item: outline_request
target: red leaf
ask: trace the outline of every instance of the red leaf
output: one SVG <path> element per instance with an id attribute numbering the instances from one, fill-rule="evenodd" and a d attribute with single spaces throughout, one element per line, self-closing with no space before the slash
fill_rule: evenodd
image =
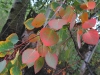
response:
<path id="1" fill-rule="evenodd" d="M 93 9 L 95 8 L 96 4 L 94 1 L 89 1 L 89 2 L 81 4 L 80 8 L 87 10 L 88 8 L 88 10 Z"/>
<path id="2" fill-rule="evenodd" d="M 82 24 L 82 28 L 86 29 L 94 27 L 96 23 L 96 19 L 94 18 L 91 19 Z"/>
<path id="3" fill-rule="evenodd" d="M 56 30 L 57 30 L 61 29 L 63 25 L 67 24 L 66 20 L 60 19 L 54 19 L 50 21 L 48 22 L 50 23 L 48 23 L 50 27 Z"/>
<path id="4" fill-rule="evenodd" d="M 58 42 L 59 38 L 56 32 L 49 28 L 42 28 L 40 32 L 40 38 L 44 45 L 47 46 L 52 46 Z"/>
<path id="5" fill-rule="evenodd" d="M 39 72 L 42 68 L 44 64 L 44 58 L 40 57 L 39 59 L 35 61 L 34 66 L 35 74 Z"/>
<path id="6" fill-rule="evenodd" d="M 58 61 L 58 56 L 56 54 L 52 54 L 49 52 L 48 52 L 45 57 L 45 62 L 46 60 L 47 65 L 55 69 L 56 69 L 56 68 Z"/>
<path id="7" fill-rule="evenodd" d="M 34 49 L 28 49 L 24 51 L 22 55 L 22 62 L 28 64 L 32 63 L 33 61 L 33 63 L 39 58 L 39 54 L 38 51 L 37 51 Z"/>
<path id="8" fill-rule="evenodd" d="M 88 9 L 94 9 L 96 5 L 97 4 L 93 1 L 89 1 L 88 4 Z"/>
<path id="9" fill-rule="evenodd" d="M 97 44 L 99 39 L 99 35 L 97 31 L 92 29 L 87 32 L 83 34 L 83 41 L 88 44 L 96 45 Z"/>
<path id="10" fill-rule="evenodd" d="M 76 14 L 74 14 L 71 21 L 70 26 L 70 30 L 73 29 L 73 28 L 75 24 Z"/>

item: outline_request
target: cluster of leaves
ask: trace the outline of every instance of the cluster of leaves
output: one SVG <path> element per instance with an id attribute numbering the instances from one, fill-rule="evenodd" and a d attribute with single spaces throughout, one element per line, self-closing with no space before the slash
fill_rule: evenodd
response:
<path id="1" fill-rule="evenodd" d="M 74 26 L 76 23 L 77 13 L 76 15 L 75 8 L 72 6 L 68 6 L 64 8 L 64 7 L 55 2 L 52 2 L 51 4 L 51 8 L 54 13 L 56 17 L 55 19 L 50 19 L 48 20 L 48 24 L 41 29 L 37 34 L 31 34 L 26 41 L 30 42 L 28 43 L 33 43 L 37 42 L 36 48 L 28 48 L 22 53 L 22 57 L 20 56 L 20 52 L 18 49 L 15 54 L 16 54 L 13 60 L 11 60 L 11 62 L 6 60 L 6 57 L 1 63 L 0 61 L 0 66 L 3 66 L 0 68 L 0 72 L 4 71 L 7 64 L 8 66 L 10 62 L 11 66 L 10 64 L 11 67 L 5 69 L 10 70 L 10 74 L 13 75 L 19 75 L 21 74 L 21 70 L 23 66 L 28 65 L 26 66 L 30 67 L 34 65 L 35 74 L 36 73 L 38 73 L 43 67 L 45 60 L 47 64 L 55 70 L 58 63 L 58 59 L 59 53 L 58 51 L 53 52 L 52 47 L 56 45 L 58 43 L 62 41 L 64 41 L 67 39 L 63 40 L 60 40 L 64 37 L 59 37 L 62 35 L 67 33 L 65 31 L 64 33 L 59 35 L 60 31 L 61 30 L 62 30 L 64 26 L 69 28 L 70 31 L 73 30 Z M 84 44 L 84 42 L 88 44 L 96 45 L 97 44 L 99 39 L 99 35 L 97 31 L 94 29 L 93 28 L 96 24 L 96 19 L 94 18 L 89 19 L 88 14 L 89 13 L 85 11 L 79 17 L 82 22 L 82 26 L 81 24 L 78 28 L 77 26 L 77 40 L 78 46 L 80 49 L 83 42 Z M 18 41 L 18 37 L 16 33 L 14 33 L 10 35 L 6 38 L 6 41 L 0 41 L 0 53 L 2 53 L 2 57 L 3 57 L 8 54 L 9 55 L 14 53 L 15 51 L 10 48 L 15 49 L 14 46 Z M 31 18 L 24 22 L 25 26 L 28 30 L 33 30 L 34 28 L 38 28 L 44 25 L 46 21 L 46 17 L 43 13 L 39 13 L 35 18 Z M 96 4 L 95 3 L 94 1 L 90 1 L 82 4 L 80 6 L 81 9 L 86 10 L 94 9 Z M 66 50 L 66 53 L 64 55 L 67 57 L 66 54 L 67 56 L 70 52 L 70 50 Z M 66 58 L 63 60 L 67 60 L 67 58 Z M 17 64 L 21 63 L 21 65 L 19 65 Z M 22 65 L 22 63 L 24 64 L 26 65 Z M 20 61 L 20 62 L 17 61 L 21 60 Z M 17 65 L 18 65 L 19 66 L 14 66 Z M 64 36 L 66 36 L 65 34 Z M 66 31 L 66 28 L 65 29 Z"/>

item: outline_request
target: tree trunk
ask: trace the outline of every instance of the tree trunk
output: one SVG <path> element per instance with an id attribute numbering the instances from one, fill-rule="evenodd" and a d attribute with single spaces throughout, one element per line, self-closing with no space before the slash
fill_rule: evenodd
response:
<path id="1" fill-rule="evenodd" d="M 8 18 L 3 28 L 2 29 L 1 33 L 0 34 L 0 40 L 5 40 L 7 36 L 11 34 L 12 33 L 18 33 L 16 34 L 20 37 L 22 34 L 24 30 L 24 25 L 23 24 L 25 17 L 27 7 L 30 0 L 15 0 L 10 11 L 9 17 Z"/>

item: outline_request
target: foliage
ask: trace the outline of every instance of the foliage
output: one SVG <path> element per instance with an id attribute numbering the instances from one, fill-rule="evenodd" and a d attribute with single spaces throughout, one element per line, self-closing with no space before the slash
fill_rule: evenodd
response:
<path id="1" fill-rule="evenodd" d="M 54 69 L 56 69 L 57 65 L 62 63 L 63 62 L 67 62 L 69 65 L 73 65 L 73 62 L 76 62 L 81 59 L 78 56 L 76 59 L 77 53 L 74 48 L 75 42 L 74 44 L 73 37 L 74 36 L 75 36 L 74 38 L 77 42 L 78 49 L 80 49 L 83 45 L 85 43 L 92 45 L 96 45 L 98 43 L 99 39 L 99 32 L 94 28 L 92 28 L 96 25 L 97 21 L 95 17 L 91 17 L 91 14 L 96 6 L 96 2 L 94 1 L 88 1 L 82 0 L 85 2 L 83 3 L 78 0 L 74 0 L 71 4 L 69 0 L 69 2 L 67 6 L 65 1 L 65 0 L 61 4 L 58 2 L 52 2 L 46 6 L 48 6 L 53 10 L 51 10 L 53 13 L 52 18 L 50 13 L 49 17 L 47 17 L 45 12 L 43 13 L 40 12 L 35 18 L 30 18 L 24 22 L 26 29 L 32 31 L 30 30 L 34 30 L 36 28 L 43 27 L 37 34 L 31 33 L 33 34 L 29 35 L 28 39 L 21 43 L 22 44 L 17 45 L 18 40 L 19 41 L 18 37 L 16 33 L 13 33 L 7 37 L 5 41 L 0 41 L 0 53 L 3 54 L 4 60 L 0 62 L 0 64 L 2 67 L 0 69 L 1 74 L 3 74 L 9 71 L 11 75 L 20 75 L 22 74 L 21 70 L 26 66 L 28 66 L 28 68 L 34 65 L 35 73 L 37 73 L 41 70 L 44 65 L 45 60 L 47 64 L 47 65 Z M 36 43 L 36 48 L 30 47 L 24 50 L 20 50 L 23 45 L 27 45 L 26 46 L 30 43 L 32 44 Z M 75 65 L 71 67 L 73 68 L 71 69 L 75 69 L 79 67 L 78 65 Z M 81 23 L 78 27 L 77 25 L 78 19 Z M 10 60 L 10 62 L 7 57 L 12 57 Z M 39 2 L 42 3 L 42 1 Z M 6 66 L 7 64 L 7 68 Z"/>

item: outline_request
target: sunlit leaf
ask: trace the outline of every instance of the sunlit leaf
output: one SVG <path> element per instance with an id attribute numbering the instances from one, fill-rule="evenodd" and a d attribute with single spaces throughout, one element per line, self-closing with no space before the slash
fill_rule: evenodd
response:
<path id="1" fill-rule="evenodd" d="M 31 34 L 29 37 L 29 42 L 35 42 L 39 40 L 39 36 L 38 36 L 35 34 Z"/>
<path id="2" fill-rule="evenodd" d="M 52 28 L 56 30 L 58 30 L 62 28 L 63 26 L 63 25 L 67 24 L 66 20 L 60 19 L 52 19 L 54 20 L 50 20 L 48 24 L 49 24 L 50 28 Z"/>
<path id="3" fill-rule="evenodd" d="M 45 62 L 46 60 L 47 65 L 55 69 L 56 69 L 56 68 L 58 61 L 58 56 L 56 54 L 52 54 L 49 52 L 48 52 L 45 57 Z"/>
<path id="4" fill-rule="evenodd" d="M 14 48 L 14 46 L 12 42 L 8 40 L 4 41 L 0 41 L 0 52 L 9 51 L 9 49 Z"/>
<path id="5" fill-rule="evenodd" d="M 18 38 L 18 37 L 16 33 L 13 33 L 7 37 L 6 40 L 8 40 L 12 42 L 14 44 L 15 44 L 19 41 Z"/>
<path id="6" fill-rule="evenodd" d="M 34 66 L 35 74 L 39 72 L 42 68 L 44 64 L 44 59 L 45 58 L 41 57 L 39 59 L 35 61 Z"/>
<path id="7" fill-rule="evenodd" d="M 32 22 L 32 24 L 35 28 L 39 28 L 40 27 L 45 23 L 46 19 L 45 15 L 42 13 L 41 13 L 37 15 Z"/>
<path id="8" fill-rule="evenodd" d="M 83 22 L 88 21 L 88 14 L 89 13 L 86 12 L 82 13 L 82 14 L 79 18 L 81 19 L 82 23 L 85 23 Z"/>
<path id="9" fill-rule="evenodd" d="M 70 23 L 70 30 L 73 29 L 73 28 L 75 24 L 76 14 L 74 14 Z"/>
<path id="10" fill-rule="evenodd" d="M 33 18 L 30 18 L 24 22 L 25 27 L 29 30 L 35 29 L 34 28 L 32 25 Z"/>
<path id="11" fill-rule="evenodd" d="M 4 60 L 0 62 L 0 73 L 5 69 L 6 65 L 6 60 Z"/>
<path id="12" fill-rule="evenodd" d="M 34 49 L 28 49 L 24 51 L 22 55 L 22 62 L 26 64 L 29 64 L 33 62 L 33 63 L 38 59 L 40 55 L 39 55 L 38 51 L 37 51 Z"/>
<path id="13" fill-rule="evenodd" d="M 40 38 L 44 45 L 47 46 L 52 46 L 58 42 L 59 38 L 56 32 L 53 30 L 49 28 L 42 28 L 40 32 Z"/>
<path id="14" fill-rule="evenodd" d="M 95 18 L 91 18 L 91 19 L 82 24 L 82 28 L 86 29 L 94 27 L 96 23 L 96 19 Z"/>
<path id="15" fill-rule="evenodd" d="M 56 2 L 52 2 L 51 5 L 51 10 L 52 8 L 54 12 L 58 6 L 61 6 Z"/>
<path id="16" fill-rule="evenodd" d="M 59 6 L 59 7 L 56 8 L 55 12 L 57 17 L 63 17 L 65 15 L 65 11 L 64 8 Z"/>
<path id="17" fill-rule="evenodd" d="M 18 66 L 13 66 L 10 70 L 10 74 L 13 75 L 22 75 L 22 72 Z"/>
<path id="18" fill-rule="evenodd" d="M 83 41 L 88 44 L 96 45 L 97 44 L 99 39 L 99 35 L 97 31 L 92 29 L 83 34 Z"/>

